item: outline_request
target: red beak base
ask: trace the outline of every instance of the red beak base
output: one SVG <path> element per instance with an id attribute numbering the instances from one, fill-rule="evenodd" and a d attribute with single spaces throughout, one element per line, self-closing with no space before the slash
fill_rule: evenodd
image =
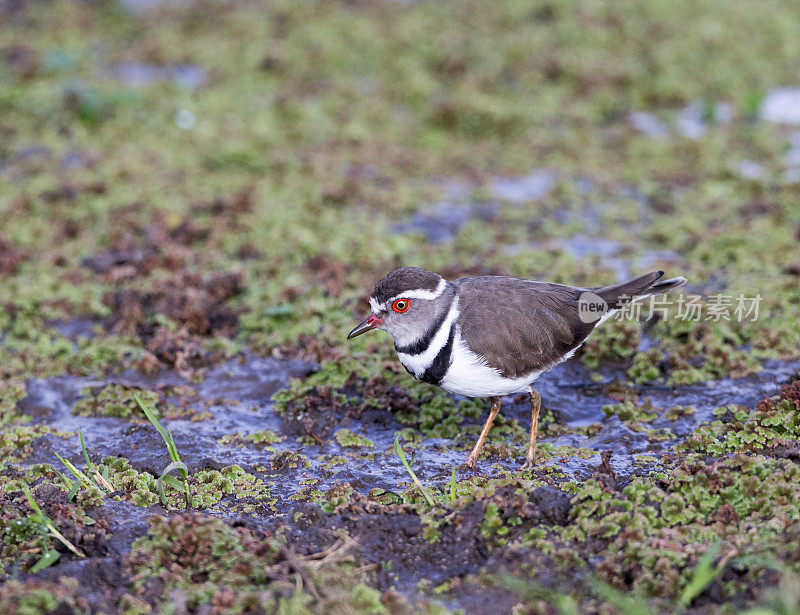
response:
<path id="1" fill-rule="evenodd" d="M 370 314 L 370 316 L 358 325 L 348 334 L 347 339 L 351 339 L 375 328 L 381 323 L 381 319 L 374 315 L 375 314 Z"/>

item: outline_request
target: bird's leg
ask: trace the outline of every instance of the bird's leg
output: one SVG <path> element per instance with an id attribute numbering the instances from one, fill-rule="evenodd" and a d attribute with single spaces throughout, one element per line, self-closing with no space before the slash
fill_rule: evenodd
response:
<path id="1" fill-rule="evenodd" d="M 539 417 L 541 406 L 541 395 L 531 387 L 530 391 L 531 413 L 531 428 L 529 441 L 529 445 L 525 461 L 522 468 L 533 468 L 535 464 L 536 453 L 535 452 L 535 446 L 537 438 L 538 424 Z"/>
<path id="2" fill-rule="evenodd" d="M 486 422 L 474 447 L 463 466 L 466 467 L 474 468 L 481 448 L 494 420 L 498 413 L 501 406 L 501 400 L 498 396 L 492 399 L 492 405 Z"/>

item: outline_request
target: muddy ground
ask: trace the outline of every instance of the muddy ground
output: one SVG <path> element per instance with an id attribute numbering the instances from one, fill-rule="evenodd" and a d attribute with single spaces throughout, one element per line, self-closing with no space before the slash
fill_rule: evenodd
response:
<path id="1" fill-rule="evenodd" d="M 793 2 L 647 5 L 640 4 L 423 2 L 33 2 L 0 3 L 0 614 L 439 613 L 598 613 L 800 613 L 800 109 L 799 22 Z M 345 341 L 346 333 L 367 313 L 369 290 L 380 276 L 400 264 L 420 265 L 449 277 L 497 273 L 594 287 L 659 268 L 690 281 L 664 304 L 602 325 L 573 358 L 538 379 L 543 406 L 535 469 L 521 471 L 531 414 L 526 396 L 507 397 L 475 470 L 459 469 L 486 419 L 488 401 L 456 398 L 406 375 L 383 333 Z"/>

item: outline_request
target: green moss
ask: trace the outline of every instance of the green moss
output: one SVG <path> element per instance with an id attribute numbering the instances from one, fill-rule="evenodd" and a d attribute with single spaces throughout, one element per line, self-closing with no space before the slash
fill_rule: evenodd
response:
<path id="1" fill-rule="evenodd" d="M 509 529 L 503 522 L 502 518 L 500 517 L 498 505 L 492 502 L 487 505 L 484 513 L 484 517 L 481 526 L 481 535 L 491 544 L 502 545 L 506 543 L 504 536 L 508 533 Z"/>
<path id="2" fill-rule="evenodd" d="M 760 405 L 754 412 L 737 406 L 730 406 L 724 409 L 723 420 L 718 420 L 702 425 L 679 445 L 679 450 L 701 452 L 716 456 L 720 456 L 734 452 L 757 451 L 794 442 L 800 441 L 800 421 L 798 417 L 797 407 L 793 401 L 784 399 L 774 403 Z"/>
<path id="3" fill-rule="evenodd" d="M 25 382 L 14 379 L 8 379 L 6 380 L 0 380 L 0 408 L 0 426 L 13 423 L 30 421 L 29 417 L 24 416 L 17 413 L 16 403 L 26 396 Z"/>
<path id="4" fill-rule="evenodd" d="M 597 329 L 582 346 L 581 360 L 589 369 L 598 370 L 603 362 L 610 361 L 620 361 L 629 358 L 634 355 L 641 338 L 641 331 L 638 323 L 625 320 L 613 319 Z"/>
<path id="5" fill-rule="evenodd" d="M 316 502 L 326 512 L 330 513 L 334 512 L 337 506 L 349 502 L 351 494 L 355 491 L 349 483 L 343 483 L 332 487 L 319 496 Z"/>
<path id="6" fill-rule="evenodd" d="M 339 445 L 346 448 L 373 448 L 374 444 L 373 441 L 348 429 L 339 429 L 334 435 L 335 438 Z"/>
<path id="7" fill-rule="evenodd" d="M 650 399 L 646 399 L 642 404 L 637 404 L 632 401 L 627 401 L 617 404 L 609 404 L 602 407 L 603 413 L 607 416 L 617 415 L 623 422 L 652 422 L 657 416 Z"/>
<path id="8" fill-rule="evenodd" d="M 271 430 L 263 430 L 244 435 L 238 433 L 231 435 L 224 436 L 217 441 L 224 445 L 235 445 L 244 446 L 248 444 L 252 444 L 261 447 L 267 447 L 272 444 L 278 443 L 282 441 L 283 437 Z"/>
<path id="9" fill-rule="evenodd" d="M 46 425 L 29 426 L 25 425 L 15 425 L 4 428 L 0 433 L 0 469 L 9 463 L 17 463 L 23 461 L 33 452 L 32 445 L 33 441 L 42 436 L 51 434 L 63 438 L 71 438 L 73 434 L 58 431 Z"/>
<path id="10" fill-rule="evenodd" d="M 644 3 L 505 2 L 479 12 L 468 1 L 370 4 L 278 2 L 257 5 L 179 6 L 142 14 L 71 3 L 16 3 L 0 26 L 0 408 L 0 464 L 25 462 L 40 432 L 17 409 L 29 378 L 85 376 L 102 383 L 75 407 L 81 425 L 100 415 L 140 420 L 128 389 L 106 385 L 109 373 L 168 368 L 191 380 L 239 352 L 313 359 L 320 371 L 275 395 L 276 408 L 292 417 L 328 406 L 345 418 L 369 409 L 392 410 L 408 443 L 439 437 L 453 450 L 471 447 L 489 407 L 483 400 L 460 402 L 404 373 L 385 333 L 343 339 L 367 309 L 366 294 L 380 274 L 411 261 L 454 278 L 469 272 L 493 272 L 588 286 L 614 283 L 620 275 L 658 269 L 687 277 L 706 311 L 715 292 L 762 297 L 758 319 L 685 320 L 658 315 L 635 322 L 608 321 L 587 340 L 580 356 L 590 370 L 623 367 L 633 382 L 694 383 L 751 374 L 765 357 L 786 359 L 800 354 L 800 252 L 795 225 L 798 188 L 786 173 L 790 132 L 757 118 L 764 95 L 795 74 L 800 33 L 794 1 L 775 0 L 754 11 L 751 3 Z M 555 532 L 530 538 L 565 568 L 608 561 L 603 577 L 647 595 L 673 595 L 685 582 L 703 549 L 719 538 L 736 553 L 772 556 L 795 567 L 796 557 L 780 545 L 795 539 L 793 519 L 780 503 L 793 488 L 756 484 L 726 492 L 737 515 L 754 515 L 743 503 L 763 501 L 764 515 L 732 523 L 710 494 L 745 480 L 764 482 L 751 467 L 720 469 L 719 484 L 707 485 L 694 456 L 765 450 L 783 454 L 798 441 L 789 399 L 751 412 L 727 408 L 663 458 L 636 461 L 633 484 L 649 493 L 603 493 L 578 505 L 598 509 L 563 531 L 592 536 L 591 544 L 559 544 Z M 458 480 L 455 509 L 492 496 L 505 484 L 528 490 L 546 482 L 580 493 L 594 485 L 558 467 L 562 458 L 583 468 L 586 450 L 551 445 L 549 436 L 593 434 L 598 426 L 572 430 L 542 416 L 541 466 L 521 479 L 512 460 L 524 449 L 526 428 L 500 415 L 486 443 L 484 476 Z M 495 180 L 530 175 L 533 161 L 557 178 L 541 198 L 502 203 L 496 214 L 471 220 L 445 243 L 395 230 L 433 202 L 498 200 Z M 195 609 L 324 611 L 309 588 L 282 584 L 253 599 L 250 577 L 241 596 L 189 579 Z M 249 473 L 225 469 L 194 474 L 197 503 L 223 512 L 241 504 L 271 516 L 271 489 Z M 218 313 L 208 314 L 195 292 L 154 295 L 151 289 L 183 277 L 241 270 L 243 289 Z M 301 450 L 272 454 L 269 471 L 284 472 L 299 498 L 320 498 L 304 469 L 335 473 L 340 459 L 307 459 Z M 114 75 L 118 63 L 159 66 L 196 65 L 209 75 L 198 90 L 165 80 L 130 85 Z M 156 503 L 155 477 L 113 459 L 106 464 L 119 498 L 145 505 Z M 737 556 L 708 599 L 760 592 L 762 568 L 747 568 Z M 632 399 L 610 410 L 652 440 L 673 439 L 671 430 L 650 428 L 655 409 Z M 0 494 L 13 499 L 22 485 L 55 481 L 49 470 L 22 471 L 4 465 Z M 352 583 L 330 612 L 379 610 L 375 594 Z M 677 119 L 695 101 L 706 132 L 698 139 L 681 136 Z M 653 136 L 632 127 L 631 112 L 645 112 L 666 126 L 665 135 Z M 131 588 L 118 607 L 132 613 L 169 608 L 137 598 Z M 494 538 L 498 518 L 514 537 L 513 513 L 499 503 L 485 530 Z M 0 585 L 0 612 L 22 600 L 20 586 Z M 275 436 L 266 432 L 222 442 L 269 448 Z M 422 478 L 440 503 L 448 503 L 446 477 Z M 762 177 L 742 177 L 742 160 L 760 164 Z M 76 501 L 87 506 L 98 501 L 98 493 L 81 489 Z M 408 488 L 402 504 L 414 511 L 421 493 Z M 593 248 L 594 236 L 618 243 L 619 251 Z M 716 104 L 725 102 L 734 110 L 729 121 L 717 116 Z M 610 612 L 609 604 L 581 603 L 583 611 Z M 69 332 L 76 317 L 90 321 L 78 336 Z M 677 421 L 691 410 L 671 408 L 662 416 Z M 672 462 L 686 460 L 692 471 L 675 473 Z M 62 596 L 52 586 L 27 589 Z M 180 412 L 161 403 L 161 417 Z M 95 268 L 99 254 L 113 265 Z M 170 507 L 183 506 L 171 492 Z"/>
<path id="11" fill-rule="evenodd" d="M 217 505 L 230 510 L 244 511 L 256 508 L 270 510 L 276 502 L 269 485 L 262 480 L 246 472 L 236 464 L 219 470 L 201 469 L 189 477 L 188 481 L 192 498 L 192 507 L 202 509 Z M 160 501 L 157 485 L 157 478 L 147 472 L 137 472 L 127 459 L 115 457 L 105 457 L 100 464 L 100 470 L 108 469 L 108 480 L 116 491 L 122 491 L 123 495 L 116 495 L 114 499 L 120 499 L 144 507 L 154 505 Z M 165 489 L 170 507 L 181 508 L 185 507 L 185 497 L 171 489 Z"/>
<path id="12" fill-rule="evenodd" d="M 292 552 L 279 540 L 269 535 L 243 528 L 231 528 L 217 518 L 185 515 L 166 519 L 153 517 L 148 535 L 136 541 L 125 562 L 135 590 L 141 589 L 155 578 L 164 584 L 164 598 L 176 587 L 186 592 L 191 609 L 207 603 L 217 603 L 225 596 L 231 612 L 251 610 L 259 605 L 271 611 L 320 613 L 333 612 L 349 612 L 361 615 L 379 615 L 387 612 L 380 602 L 380 594 L 363 584 L 363 574 L 353 568 L 353 558 L 345 550 L 333 551 L 323 564 L 311 565 L 315 560 Z M 297 585 L 292 572 L 284 570 L 288 560 L 304 565 L 301 585 Z M 317 591 L 317 585 L 328 588 L 323 596 Z M 196 575 L 198 569 L 204 570 L 202 577 Z"/>
<path id="13" fill-rule="evenodd" d="M 273 471 L 284 471 L 304 467 L 310 467 L 310 462 L 306 456 L 295 451 L 284 450 L 277 453 L 270 459 L 270 466 Z"/>
<path id="14" fill-rule="evenodd" d="M 111 384 L 98 387 L 82 389 L 81 393 L 86 396 L 79 400 L 72 409 L 73 414 L 80 416 L 103 416 L 123 418 L 129 420 L 134 419 L 140 422 L 148 422 L 133 395 L 139 395 L 144 403 L 149 407 L 156 408 L 158 417 L 158 404 L 160 400 L 158 393 L 142 389 L 129 387 L 122 385 Z"/>
<path id="15" fill-rule="evenodd" d="M 667 411 L 664 415 L 664 417 L 672 421 L 695 414 L 696 410 L 695 406 L 673 406 L 667 410 Z"/>
<path id="16" fill-rule="evenodd" d="M 631 587 L 638 593 L 648 596 L 674 596 L 688 581 L 698 557 L 711 544 L 721 540 L 728 547 L 755 557 L 777 557 L 800 569 L 800 557 L 785 545 L 800 531 L 800 515 L 791 502 L 800 494 L 797 479 L 800 468 L 794 463 L 760 457 L 738 457 L 707 465 L 700 461 L 689 461 L 671 472 L 664 480 L 654 483 L 637 477 L 620 493 L 610 493 L 593 481 L 588 481 L 575 499 L 571 514 L 574 523 L 560 530 L 562 537 L 582 541 L 590 538 L 609 540 L 608 548 L 602 553 L 603 560 L 598 569 L 603 577 L 620 587 Z M 787 523 L 771 524 L 768 519 L 785 518 Z M 748 533 L 747 527 L 759 527 L 758 532 Z M 750 570 L 764 570 L 756 564 Z"/>
<path id="17" fill-rule="evenodd" d="M 85 599 L 78 597 L 80 586 L 79 581 L 74 578 L 62 576 L 57 583 L 29 580 L 24 582 L 17 580 L 9 580 L 0 587 L 0 612 L 21 615 L 46 615 L 61 609 L 69 609 L 82 615 L 89 612 L 88 604 Z"/>

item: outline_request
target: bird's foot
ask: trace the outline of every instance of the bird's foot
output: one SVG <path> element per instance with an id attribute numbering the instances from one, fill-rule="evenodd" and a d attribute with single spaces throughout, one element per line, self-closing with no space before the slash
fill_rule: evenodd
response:
<path id="1" fill-rule="evenodd" d="M 465 460 L 465 462 L 458 466 L 457 470 L 461 471 L 474 470 L 476 467 L 476 459 L 470 456 Z"/>
<path id="2" fill-rule="evenodd" d="M 526 457 L 526 459 L 522 465 L 520 469 L 533 469 L 537 466 L 535 453 L 531 454 L 529 453 Z"/>

